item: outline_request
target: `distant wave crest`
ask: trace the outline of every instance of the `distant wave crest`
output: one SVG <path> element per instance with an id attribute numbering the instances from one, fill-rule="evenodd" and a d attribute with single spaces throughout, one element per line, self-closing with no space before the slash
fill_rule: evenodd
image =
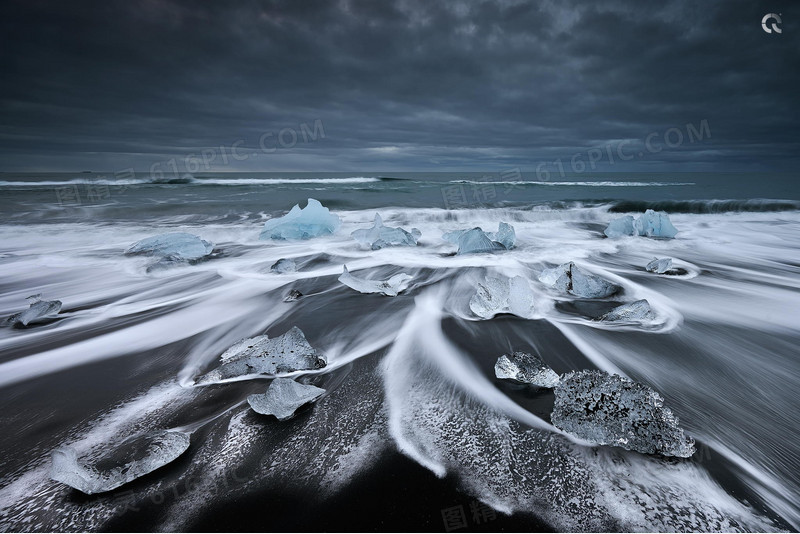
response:
<path id="1" fill-rule="evenodd" d="M 493 184 L 510 185 L 533 186 L 573 186 L 596 187 L 656 187 L 679 186 L 692 186 L 697 184 L 690 182 L 650 182 L 628 181 L 561 181 L 557 182 L 543 181 L 492 181 L 462 180 L 455 180 L 450 183 L 475 184 Z"/>
<path id="2" fill-rule="evenodd" d="M 750 199 L 744 200 L 732 199 L 730 200 L 680 200 L 658 201 L 637 201 L 629 200 L 616 202 L 609 207 L 610 212 L 618 213 L 635 212 L 642 212 L 648 209 L 673 213 L 708 214 L 730 212 L 765 212 L 792 211 L 800 209 L 800 202 L 788 200 L 758 199 Z"/>

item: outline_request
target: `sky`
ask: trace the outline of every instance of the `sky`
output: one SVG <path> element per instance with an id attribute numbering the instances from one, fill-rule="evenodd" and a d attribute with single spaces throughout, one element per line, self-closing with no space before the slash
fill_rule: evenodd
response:
<path id="1" fill-rule="evenodd" d="M 226 2 L 6 0 L 0 10 L 0 172 L 177 170 L 181 172 L 287 171 L 485 171 L 553 169 L 634 172 L 725 171 L 794 171 L 800 161 L 800 3 L 771 1 L 669 2 L 392 1 L 306 0 Z M 779 13 L 781 33 L 763 31 L 761 21 L 766 13 Z"/>

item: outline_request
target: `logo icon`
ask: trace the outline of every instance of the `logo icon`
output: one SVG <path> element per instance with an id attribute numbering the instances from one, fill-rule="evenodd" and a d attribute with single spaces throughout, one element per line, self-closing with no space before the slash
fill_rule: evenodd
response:
<path id="1" fill-rule="evenodd" d="M 783 33 L 782 32 L 781 28 L 777 25 L 783 23 L 779 14 L 771 13 L 767 13 L 762 19 L 761 24 L 764 31 L 769 34 L 774 32 L 779 34 Z M 772 21 L 769 25 L 769 27 L 767 23 Z"/>

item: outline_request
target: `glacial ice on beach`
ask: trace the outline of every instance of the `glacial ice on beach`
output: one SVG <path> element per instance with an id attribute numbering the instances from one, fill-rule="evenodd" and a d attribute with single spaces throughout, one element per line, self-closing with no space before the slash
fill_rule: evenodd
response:
<path id="1" fill-rule="evenodd" d="M 405 273 L 400 273 L 393 276 L 386 280 L 370 280 L 354 276 L 350 273 L 345 265 L 343 268 L 343 274 L 337 279 L 343 284 L 359 292 L 367 294 L 374 293 L 380 293 L 386 296 L 394 297 L 406 289 L 413 277 Z"/>
<path id="2" fill-rule="evenodd" d="M 55 449 L 52 453 L 52 465 L 51 478 L 88 494 L 94 494 L 110 491 L 151 472 L 173 461 L 188 449 L 190 442 L 190 434 L 178 431 L 158 431 L 143 435 L 135 436 L 124 441 L 109 451 L 105 448 L 103 453 L 86 458 L 79 458 L 77 452 L 74 448 L 66 446 Z"/>
<path id="3" fill-rule="evenodd" d="M 416 246 L 421 234 L 419 230 L 414 228 L 409 232 L 399 227 L 388 227 L 383 225 L 380 215 L 376 213 L 373 227 L 366 229 L 359 229 L 352 232 L 351 236 L 364 247 L 376 250 L 386 247 L 397 246 Z"/>
<path id="4" fill-rule="evenodd" d="M 673 260 L 670 258 L 665 258 L 661 259 L 655 258 L 646 265 L 646 270 L 653 273 L 662 274 L 672 269 Z"/>
<path id="5" fill-rule="evenodd" d="M 459 230 L 448 232 L 442 235 L 443 240 L 459 245 L 457 254 L 482 253 L 503 250 L 508 250 L 514 247 L 516 237 L 514 227 L 506 223 L 500 222 L 498 232 L 485 232 L 479 227 L 466 230 Z"/>
<path id="6" fill-rule="evenodd" d="M 58 314 L 62 306 L 62 302 L 58 300 L 48 301 L 41 300 L 41 294 L 37 294 L 26 298 L 31 302 L 28 309 L 9 316 L 6 320 L 6 324 L 15 327 L 26 327 L 42 320 L 50 318 Z"/>
<path id="7" fill-rule="evenodd" d="M 124 253 L 130 255 L 144 255 L 153 256 L 172 261 L 187 261 L 198 260 L 212 253 L 213 244 L 195 235 L 183 232 L 173 232 L 153 236 L 139 241 L 130 246 Z"/>
<path id="8" fill-rule="evenodd" d="M 534 295 L 529 283 L 526 279 L 520 276 L 511 278 L 499 277 L 486 277 L 485 281 L 478 284 L 477 292 L 471 299 L 469 303 L 471 311 L 480 317 L 488 319 L 502 313 L 508 313 L 524 318 L 532 318 L 534 314 Z"/>
<path id="9" fill-rule="evenodd" d="M 278 260 L 271 266 L 270 271 L 274 273 L 281 274 L 295 272 L 297 271 L 297 267 L 296 262 L 292 259 L 282 259 L 284 258 Z"/>
<path id="10" fill-rule="evenodd" d="M 646 299 L 642 299 L 631 303 L 624 304 L 613 309 L 600 317 L 598 320 L 608 322 L 635 322 L 652 321 L 657 318 Z"/>
<path id="11" fill-rule="evenodd" d="M 659 454 L 667 456 L 690 457 L 694 452 L 694 440 L 684 434 L 677 417 L 667 408 L 663 406 L 664 399 L 656 392 L 650 388 L 626 378 L 601 371 L 586 371 L 566 373 L 555 387 L 555 401 L 551 419 L 554 426 L 577 437 L 599 445 L 611 445 L 648 454 Z"/>
<path id="12" fill-rule="evenodd" d="M 197 384 L 205 384 L 242 376 L 257 374 L 273 375 L 279 373 L 286 373 L 301 370 L 310 370 L 324 368 L 327 364 L 325 357 L 308 343 L 302 331 L 296 326 L 280 336 L 273 338 L 263 335 L 239 341 L 224 352 L 220 357 L 222 364 L 197 380 Z"/>
<path id="13" fill-rule="evenodd" d="M 295 289 L 293 289 L 284 297 L 283 301 L 286 302 L 293 302 L 298 300 L 303 296 L 301 292 Z"/>
<path id="14" fill-rule="evenodd" d="M 278 420 L 283 421 L 292 417 L 297 409 L 303 405 L 314 400 L 323 394 L 326 390 L 310 385 L 301 384 L 290 378 L 276 378 L 271 383 L 264 394 L 255 394 L 248 396 L 247 400 L 252 409 L 262 415 L 274 415 Z"/>
<path id="15" fill-rule="evenodd" d="M 678 231 L 672 224 L 666 212 L 656 212 L 649 208 L 646 212 L 634 220 L 633 216 L 628 215 L 612 220 L 604 231 L 605 235 L 612 238 L 615 237 L 639 235 L 640 236 L 664 238 L 674 238 Z"/>
<path id="16" fill-rule="evenodd" d="M 563 293 L 583 298 L 604 298 L 614 294 L 621 290 L 621 287 L 602 278 L 582 270 L 571 261 L 554 268 L 542 270 L 539 279 L 542 283 Z"/>
<path id="17" fill-rule="evenodd" d="M 334 233 L 341 224 L 340 218 L 332 213 L 317 200 L 309 198 L 306 207 L 301 209 L 297 204 L 284 216 L 268 220 L 265 224 L 260 234 L 260 239 L 280 239 L 287 240 L 308 239 Z"/>
<path id="18" fill-rule="evenodd" d="M 543 388 L 553 388 L 559 381 L 559 377 L 557 373 L 541 359 L 538 355 L 525 352 L 518 351 L 508 355 L 502 355 L 497 361 L 494 368 L 496 377 L 500 379 L 508 379 L 523 383 L 530 384 Z"/>

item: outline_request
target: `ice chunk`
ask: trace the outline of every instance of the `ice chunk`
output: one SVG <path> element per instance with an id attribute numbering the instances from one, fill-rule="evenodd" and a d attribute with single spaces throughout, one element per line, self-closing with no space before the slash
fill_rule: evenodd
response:
<path id="1" fill-rule="evenodd" d="M 683 457 L 690 457 L 694 452 L 694 440 L 684 435 L 684 430 L 679 427 L 679 420 L 669 409 L 663 406 L 663 398 L 651 388 L 626 378 L 601 371 L 579 371 L 563 375 L 555 388 L 555 401 L 551 419 L 554 426 L 587 441 L 601 445 L 612 445 L 644 453 Z"/>
<path id="2" fill-rule="evenodd" d="M 635 322 L 652 321 L 656 319 L 655 315 L 646 299 L 642 299 L 637 301 L 619 306 L 601 316 L 598 320 L 610 322 Z"/>
<path id="3" fill-rule="evenodd" d="M 375 250 L 385 247 L 396 246 L 415 246 L 421 234 L 419 230 L 415 228 L 410 232 L 398 227 L 388 227 L 383 225 L 380 215 L 376 213 L 373 227 L 368 229 L 359 229 L 351 233 L 351 236 L 363 246 Z"/>
<path id="4" fill-rule="evenodd" d="M 380 293 L 387 296 L 396 296 L 407 288 L 413 277 L 405 273 L 400 273 L 393 276 L 386 280 L 370 280 L 354 276 L 348 271 L 346 265 L 343 268 L 343 274 L 337 279 L 343 284 L 353 289 L 362 293 Z"/>
<path id="5" fill-rule="evenodd" d="M 488 319 L 502 313 L 508 313 L 524 318 L 532 318 L 534 314 L 534 296 L 529 283 L 526 279 L 519 275 L 510 279 L 503 277 L 487 277 L 483 283 L 479 283 L 476 294 L 472 297 L 469 303 L 470 308 L 475 315 Z"/>
<path id="6" fill-rule="evenodd" d="M 271 266 L 271 272 L 281 274 L 286 273 L 297 272 L 297 265 L 293 259 L 280 259 Z"/>
<path id="7" fill-rule="evenodd" d="M 181 232 L 172 232 L 158 235 L 141 240 L 130 246 L 124 253 L 131 255 L 143 255 L 154 256 L 172 261 L 185 261 L 198 260 L 212 253 L 213 244 L 192 234 Z"/>
<path id="8" fill-rule="evenodd" d="M 458 230 L 445 233 L 442 237 L 446 241 L 459 245 L 457 254 L 482 253 L 508 249 L 513 248 L 516 238 L 514 229 L 511 225 L 501 222 L 497 233 L 485 233 L 479 226 L 468 230 Z"/>
<path id="9" fill-rule="evenodd" d="M 327 363 L 325 357 L 308 343 L 302 331 L 295 326 L 281 336 L 270 338 L 264 335 L 242 340 L 227 349 L 220 357 L 222 364 L 199 379 L 197 384 L 204 384 L 247 375 L 260 374 L 271 375 L 296 371 L 317 369 L 325 367 Z"/>
<path id="10" fill-rule="evenodd" d="M 25 327 L 50 318 L 58 314 L 62 306 L 62 302 L 58 300 L 48 301 L 41 300 L 41 294 L 37 294 L 26 298 L 31 302 L 28 309 L 10 316 L 6 320 L 6 324 L 15 327 Z"/>
<path id="11" fill-rule="evenodd" d="M 61 447 L 53 451 L 51 478 L 88 494 L 93 494 L 110 491 L 151 472 L 173 461 L 188 449 L 190 442 L 190 434 L 178 431 L 159 431 L 129 438 L 109 450 L 105 447 L 102 453 L 85 458 L 79 458 L 76 450 L 71 447 Z"/>
<path id="12" fill-rule="evenodd" d="M 325 389 L 299 383 L 289 378 L 276 378 L 271 383 L 264 394 L 255 394 L 248 396 L 247 400 L 252 409 L 258 413 L 266 415 L 274 415 L 278 420 L 283 421 L 291 418 L 299 407 L 314 400 L 325 393 Z"/>
<path id="13" fill-rule="evenodd" d="M 563 293 L 570 294 L 582 298 L 605 298 L 621 290 L 620 286 L 612 283 L 600 277 L 587 272 L 576 266 L 573 261 L 551 269 L 546 269 L 540 274 L 539 279 L 542 283 Z"/>
<path id="14" fill-rule="evenodd" d="M 487 232 L 486 234 L 491 240 L 499 243 L 507 249 L 510 249 L 514 247 L 516 240 L 516 235 L 513 226 L 504 222 L 500 222 L 498 232 L 493 233 Z"/>
<path id="15" fill-rule="evenodd" d="M 303 296 L 301 292 L 295 289 L 292 289 L 286 296 L 283 300 L 285 302 L 293 302 L 298 300 Z"/>
<path id="16" fill-rule="evenodd" d="M 639 236 L 670 238 L 674 238 L 678 232 L 669 219 L 667 213 L 663 212 L 656 212 L 649 208 L 643 215 L 639 216 L 634 225 Z"/>
<path id="17" fill-rule="evenodd" d="M 662 274 L 672 269 L 672 264 L 673 262 L 671 258 L 665 258 L 661 259 L 655 258 L 646 265 L 646 270 L 653 273 Z"/>
<path id="18" fill-rule="evenodd" d="M 636 235 L 650 237 L 674 238 L 678 232 L 676 228 L 672 225 L 666 212 L 656 212 L 649 208 L 646 212 L 635 219 L 629 215 L 612 220 L 604 231 L 605 235 L 609 237 L 632 236 Z"/>
<path id="19" fill-rule="evenodd" d="M 616 237 L 637 235 L 634 226 L 634 217 L 630 215 L 627 215 L 622 217 L 612 220 L 604 231 L 604 234 L 608 237 L 612 238 Z"/>
<path id="20" fill-rule="evenodd" d="M 309 198 L 306 207 L 301 209 L 297 204 L 284 216 L 268 220 L 261 231 L 260 239 L 308 239 L 333 233 L 339 228 L 341 221 L 339 217 L 333 214 L 317 200 Z"/>
<path id="21" fill-rule="evenodd" d="M 508 355 L 502 355 L 497 361 L 494 368 L 496 377 L 500 379 L 510 379 L 518 382 L 530 384 L 544 388 L 553 388 L 559 381 L 559 376 L 537 355 L 524 352 L 518 351 Z"/>

